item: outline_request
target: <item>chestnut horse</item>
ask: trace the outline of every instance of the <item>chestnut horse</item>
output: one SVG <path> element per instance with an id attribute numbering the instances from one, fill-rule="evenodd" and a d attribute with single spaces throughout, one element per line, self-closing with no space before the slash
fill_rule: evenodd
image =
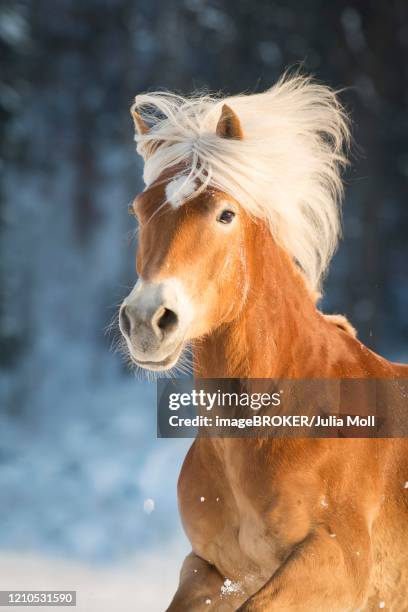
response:
<path id="1" fill-rule="evenodd" d="M 145 159 L 145 189 L 131 205 L 140 227 L 137 260 L 138 282 L 120 308 L 120 327 L 133 363 L 142 368 L 161 372 L 176 366 L 187 343 L 191 344 L 196 377 L 316 379 L 367 378 L 390 379 L 407 377 L 407 366 L 393 364 L 360 344 L 345 318 L 323 315 L 316 306 L 321 280 L 335 248 L 339 231 L 340 176 L 348 134 L 346 117 L 333 91 L 304 77 L 283 78 L 266 93 L 222 99 L 209 96 L 186 98 L 160 92 L 137 97 L 133 111 L 138 149 Z M 408 610 L 408 447 L 405 439 L 254 439 L 197 437 L 186 457 L 177 487 L 182 521 L 192 548 L 182 567 L 178 589 L 167 611 L 171 612 L 228 611 L 254 612 L 291 611 L 326 612 L 360 610 Z"/>

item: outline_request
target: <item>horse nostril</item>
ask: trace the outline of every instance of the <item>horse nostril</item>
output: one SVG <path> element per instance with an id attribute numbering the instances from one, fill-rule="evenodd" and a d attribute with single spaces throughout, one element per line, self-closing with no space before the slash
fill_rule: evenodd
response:
<path id="1" fill-rule="evenodd" d="M 157 325 L 162 332 L 167 332 L 172 331 L 176 326 L 177 328 L 178 320 L 177 314 L 168 308 L 164 308 L 163 312 L 157 321 Z"/>
<path id="2" fill-rule="evenodd" d="M 126 336 L 130 336 L 131 326 L 131 322 L 125 306 L 124 305 L 120 311 L 119 319 L 120 323 L 120 327 L 122 331 Z"/>

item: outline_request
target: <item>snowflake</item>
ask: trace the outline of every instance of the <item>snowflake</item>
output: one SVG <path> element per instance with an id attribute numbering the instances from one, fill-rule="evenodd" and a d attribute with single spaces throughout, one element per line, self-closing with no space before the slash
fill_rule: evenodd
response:
<path id="1" fill-rule="evenodd" d="M 236 582 L 233 582 L 229 579 L 225 579 L 224 583 L 221 587 L 221 591 L 222 595 L 229 595 L 235 593 L 242 593 L 242 589 L 240 583 Z"/>
<path id="2" fill-rule="evenodd" d="M 380 601 L 378 605 L 378 607 L 382 609 L 385 608 L 385 603 L 384 601 Z"/>
<path id="3" fill-rule="evenodd" d="M 147 498 L 149 499 L 144 500 L 143 509 L 144 507 L 144 512 L 149 515 L 150 514 L 152 513 L 155 507 L 155 503 L 153 499 Z"/>
<path id="4" fill-rule="evenodd" d="M 201 502 L 204 502 L 205 501 L 205 497 L 203 496 L 201 496 L 200 499 Z"/>
<path id="5" fill-rule="evenodd" d="M 210 605 L 211 603 L 211 599 L 207 598 L 209 599 L 206 599 L 205 604 Z"/>
<path id="6" fill-rule="evenodd" d="M 326 496 L 323 496 L 320 502 L 321 506 L 325 508 L 327 508 L 329 504 L 328 504 Z"/>

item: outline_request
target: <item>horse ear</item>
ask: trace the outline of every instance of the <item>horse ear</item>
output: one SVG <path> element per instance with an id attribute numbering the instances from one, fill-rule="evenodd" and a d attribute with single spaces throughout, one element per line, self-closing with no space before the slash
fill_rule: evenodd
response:
<path id="1" fill-rule="evenodd" d="M 232 109 L 225 103 L 222 108 L 222 112 L 217 124 L 216 133 L 220 138 L 243 140 L 243 134 L 240 122 L 238 117 Z"/>
<path id="2" fill-rule="evenodd" d="M 134 104 L 131 108 L 130 112 L 133 119 L 136 132 L 140 135 L 142 135 L 148 133 L 149 129 L 147 125 L 137 111 L 135 107 L 135 105 Z"/>
<path id="3" fill-rule="evenodd" d="M 148 134 L 150 130 L 149 126 L 144 121 L 139 113 L 136 109 L 136 103 L 131 107 L 130 112 L 134 122 L 135 131 L 138 136 L 140 136 Z M 143 158 L 146 162 L 147 159 L 157 147 L 157 143 L 155 147 L 151 145 L 147 147 L 145 144 L 143 146 L 140 142 L 137 147 L 137 151 Z"/>

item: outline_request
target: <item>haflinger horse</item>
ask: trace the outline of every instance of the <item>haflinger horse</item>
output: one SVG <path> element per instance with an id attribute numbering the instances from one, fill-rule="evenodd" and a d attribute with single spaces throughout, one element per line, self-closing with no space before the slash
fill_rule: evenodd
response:
<path id="1" fill-rule="evenodd" d="M 324 379 L 394 379 L 408 376 L 408 367 L 389 362 L 360 343 L 345 317 L 323 315 L 316 306 L 322 278 L 337 244 L 340 228 L 341 172 L 345 162 L 349 135 L 347 118 L 335 92 L 307 77 L 296 75 L 284 77 L 265 93 L 227 97 L 199 95 L 186 98 L 163 91 L 137 96 L 133 111 L 138 152 L 143 156 L 145 189 L 130 206 L 139 221 L 137 269 L 139 280 L 120 308 L 119 323 L 132 361 L 141 368 L 159 372 L 174 368 L 187 345 L 192 348 L 194 375 L 201 378 Z M 231 611 L 252 612 L 292 611 L 324 612 L 386 609 L 401 612 L 408 609 L 408 445 L 403 438 L 364 439 L 196 438 L 186 457 L 177 486 L 182 523 L 193 548 L 182 566 L 179 585 L 167 612 Z"/>

